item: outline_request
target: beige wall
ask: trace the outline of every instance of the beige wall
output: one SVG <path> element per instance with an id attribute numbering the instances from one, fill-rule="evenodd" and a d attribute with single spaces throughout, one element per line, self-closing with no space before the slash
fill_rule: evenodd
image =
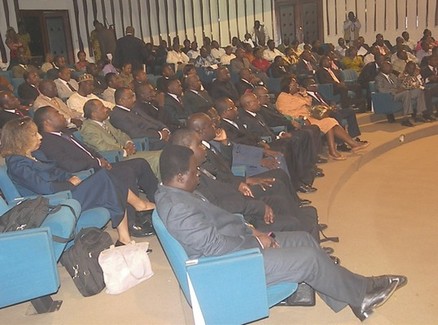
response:
<path id="1" fill-rule="evenodd" d="M 151 42 L 151 36 L 156 45 L 160 36 L 158 24 L 160 24 L 161 37 L 167 39 L 168 34 L 171 39 L 178 34 L 181 41 L 186 37 L 183 26 L 184 16 L 186 20 L 188 38 L 192 40 L 197 37 L 198 43 L 201 42 L 203 28 L 206 35 L 217 40 L 224 46 L 230 43 L 230 36 L 237 36 L 242 38 L 245 32 L 252 27 L 254 20 L 258 19 L 264 22 L 270 36 L 278 41 L 272 16 L 274 0 L 228 0 L 212 0 L 206 1 L 200 0 L 177 0 L 177 20 L 175 25 L 174 17 L 173 0 L 163 0 L 159 0 L 159 10 L 156 9 L 156 0 L 150 0 L 151 8 L 151 13 L 147 15 L 146 0 L 132 0 L 133 24 L 136 30 L 136 35 L 140 37 L 140 23 L 143 29 L 144 41 Z M 321 0 L 323 7 L 323 14 L 325 37 L 325 41 L 336 43 L 338 38 L 343 36 L 343 22 L 348 11 L 355 11 L 362 24 L 361 33 L 369 43 L 373 42 L 376 33 L 381 33 L 393 43 L 398 35 L 407 29 L 410 33 L 412 39 L 417 40 L 421 37 L 424 28 L 429 28 L 437 38 L 438 28 L 435 23 L 436 0 Z M 68 10 L 70 19 L 74 51 L 78 50 L 78 37 L 76 29 L 72 0 L 18 0 L 19 6 L 23 10 L 61 9 Z M 86 47 L 85 19 L 88 20 L 90 30 L 93 30 L 92 0 L 87 0 L 88 10 L 88 17 L 84 17 L 82 1 L 78 1 L 81 27 L 81 36 Z M 119 8 L 119 0 L 114 0 L 115 8 L 115 21 L 117 36 L 122 36 L 121 14 Z M 122 0 L 125 26 L 130 25 L 129 9 L 128 0 Z M 6 27 L 3 7 L 0 2 L 0 31 L 4 34 Z M 113 24 L 110 6 L 110 0 L 103 0 L 105 6 L 108 23 Z M 8 0 L 11 18 L 11 25 L 16 27 L 13 0 Z M 98 11 L 97 19 L 103 21 L 101 5 L 101 0 L 96 0 Z M 201 23 L 201 2 L 203 7 L 204 17 L 204 27 Z M 138 2 L 143 16 L 141 22 L 138 14 L 139 10 Z M 192 2 L 196 20 L 192 20 Z M 170 9 L 166 12 L 165 7 L 165 1 Z M 169 22 L 169 31 L 166 26 L 166 18 Z M 231 4 L 227 15 L 227 3 Z M 148 23 L 151 18 L 151 31 Z M 396 13 L 396 3 L 398 3 L 398 9 Z M 417 17 L 417 2 L 418 4 L 418 20 Z M 183 11 L 183 1 L 186 6 Z"/>

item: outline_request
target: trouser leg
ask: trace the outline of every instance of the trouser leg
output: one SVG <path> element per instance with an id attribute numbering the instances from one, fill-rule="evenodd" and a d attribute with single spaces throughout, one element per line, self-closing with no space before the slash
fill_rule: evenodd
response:
<path id="1" fill-rule="evenodd" d="M 300 232 L 281 232 L 276 234 L 276 239 L 282 248 L 263 250 L 264 259 L 267 283 L 272 284 L 284 281 L 305 282 L 315 289 L 324 301 L 336 312 L 341 310 L 348 305 L 359 306 L 362 302 L 365 295 L 368 282 L 368 278 L 353 273 L 341 266 L 333 263 L 327 254 L 320 248 L 318 244 L 308 233 Z"/>

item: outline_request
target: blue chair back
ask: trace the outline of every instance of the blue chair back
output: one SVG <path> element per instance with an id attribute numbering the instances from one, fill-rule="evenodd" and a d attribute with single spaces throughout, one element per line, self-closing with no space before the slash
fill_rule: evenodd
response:
<path id="1" fill-rule="evenodd" d="M 0 233 L 0 275 L 1 281 L 0 308 L 6 307 L 11 305 L 55 293 L 58 289 L 60 285 L 57 263 L 53 249 L 51 232 L 49 228 L 37 228 L 28 230 Z"/>
<path id="2" fill-rule="evenodd" d="M 358 77 L 358 75 L 356 71 L 352 69 L 344 69 L 346 70 L 342 70 L 342 73 L 343 81 L 347 83 L 352 83 L 357 81 Z"/>
<path id="3" fill-rule="evenodd" d="M 107 151 L 101 151 L 100 153 L 108 162 L 113 163 L 121 161 L 123 158 L 123 152 L 120 150 L 109 150 Z M 73 132 L 74 139 L 75 138 L 80 142 L 84 143 L 83 138 L 79 130 L 78 131 Z"/>
<path id="4" fill-rule="evenodd" d="M 194 260 L 189 260 L 185 251 L 178 241 L 173 238 L 167 230 L 157 212 L 155 210 L 152 217 L 154 228 L 182 290 L 188 302 L 193 308 L 195 319 L 198 315 L 198 307 L 206 324 L 244 324 L 268 316 L 270 306 L 275 305 L 289 296 L 297 289 L 297 283 L 282 283 L 266 287 L 263 257 L 257 248 L 239 251 L 221 256 L 209 257 L 204 257 Z M 190 286 L 188 280 L 190 276 Z"/>
<path id="5" fill-rule="evenodd" d="M 0 168 L 0 188 L 6 200 L 9 204 L 11 204 L 17 200 L 17 198 L 21 198 L 22 196 L 18 191 L 12 181 L 9 177 L 7 173 L 7 166 L 5 165 L 1 165 Z"/>
<path id="6" fill-rule="evenodd" d="M 16 97 L 18 97 L 18 90 L 19 84 L 20 86 L 23 82 L 24 84 L 24 79 L 22 78 L 12 78 L 11 80 L 11 84 L 12 84 L 14 88 L 14 92 L 13 92 Z"/>

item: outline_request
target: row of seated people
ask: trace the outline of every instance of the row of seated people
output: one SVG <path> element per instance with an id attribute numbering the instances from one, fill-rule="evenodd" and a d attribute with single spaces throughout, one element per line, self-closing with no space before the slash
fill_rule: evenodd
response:
<path id="1" fill-rule="evenodd" d="M 116 142 L 128 155 L 134 151 L 129 135 L 145 136 L 148 131 L 155 137 L 151 143 L 154 148 L 164 148 L 165 152 L 176 152 L 174 146 L 167 146 L 165 142 L 189 147 L 197 151 L 197 162 L 192 159 L 190 175 L 195 175 L 199 164 L 200 181 L 186 178 L 187 169 L 175 168 L 180 171 L 173 175 L 163 162 L 184 163 L 179 155 L 174 160 L 169 155 L 161 157 L 160 172 L 164 172 L 164 186 L 190 182 L 191 188 L 181 188 L 189 193 L 196 188 L 208 201 L 225 210 L 219 210 L 226 218 L 225 223 L 231 220 L 228 213 L 241 213 L 256 230 L 247 232 L 244 224 L 234 225 L 247 234 L 242 237 L 240 233 L 231 234 L 252 242 L 269 255 L 269 248 L 289 247 L 291 254 L 296 251 L 293 260 L 302 263 L 299 267 L 295 263 L 284 266 L 289 280 L 306 282 L 323 295 L 331 296 L 329 305 L 337 311 L 350 304 L 358 317 L 362 319 L 382 302 L 387 300 L 395 290 L 406 283 L 406 278 L 401 276 L 388 276 L 369 278 L 355 275 L 336 265 L 319 246 L 319 231 L 325 225 L 319 225 L 316 209 L 308 206 L 310 200 L 301 200 L 296 193 L 297 188 L 307 193 L 314 190 L 311 185 L 315 176 L 323 176 L 322 171 L 315 168 L 320 150 L 320 132 L 326 133 L 328 140 L 338 137 L 346 140 L 355 152 L 364 149 L 368 144 L 351 139 L 334 119 L 318 120 L 311 117 L 308 111 L 300 112 L 286 111 L 287 107 L 282 105 L 281 96 L 277 100 L 278 111 L 268 100 L 269 96 L 265 87 L 259 86 L 253 91 L 246 92 L 235 101 L 225 96 L 217 98 L 212 104 L 217 108 L 217 115 L 211 105 L 207 111 L 212 117 L 201 111 L 189 114 L 185 120 L 186 129 L 180 124 L 173 129 L 159 120 L 160 115 L 173 112 L 166 106 L 166 99 L 171 100 L 181 88 L 179 79 L 170 79 L 165 82 L 164 106 L 157 105 L 157 91 L 148 83 L 136 87 L 138 97 L 144 91 L 143 99 L 138 99 L 130 88 L 123 87 L 116 89 L 114 95 L 115 105 L 110 112 L 101 99 L 92 97 L 83 104 L 80 131 L 90 147 L 68 135 L 68 121 L 58 109 L 64 102 L 56 97 L 56 87 L 52 80 L 42 80 L 39 85 L 40 94 L 48 94 L 46 87 L 52 90 L 51 97 L 45 95 L 53 106 L 34 107 L 34 121 L 14 115 L 2 128 L 2 150 L 8 146 L 14 149 L 2 152 L 6 159 L 9 175 L 21 191 L 44 192 L 33 183 L 38 181 L 55 191 L 58 183 L 66 184 L 70 189 L 76 180 L 67 166 L 74 166 L 74 170 L 90 167 L 101 169 L 94 175 L 110 174 L 112 183 L 122 182 L 112 172 L 117 166 L 107 164 L 94 150 L 102 143 Z M 250 177 L 235 176 L 230 169 L 238 152 L 254 165 L 267 170 Z M 283 96 L 300 96 L 309 100 L 313 100 L 299 88 L 295 78 L 284 78 Z M 97 204 L 107 207 L 107 197 L 95 175 L 86 180 L 76 184 L 78 188 L 90 183 L 96 195 L 104 199 Z M 19 106 L 19 101 L 9 92 L 1 92 L 0 105 L 8 113 Z M 130 185 L 126 199 L 138 212 L 151 207 L 135 207 L 139 199 L 132 192 L 140 186 L 148 194 L 148 190 L 140 182 L 140 173 L 136 184 Z M 294 244 L 283 239 L 284 231 L 303 231 L 308 233 L 293 233 L 307 252 L 292 248 Z M 284 131 L 274 135 L 260 112 L 262 108 L 272 120 L 281 119 L 282 123 L 274 122 L 273 126 L 285 125 Z M 322 272 L 323 276 L 334 287 L 325 287 L 310 278 L 313 272 Z M 79 81 L 79 88 L 83 87 L 92 93 L 93 79 L 86 75 Z M 209 251 L 207 247 L 199 247 L 199 256 L 220 255 L 228 251 Z M 165 200 L 159 206 L 159 215 L 166 219 L 166 212 L 172 204 Z M 185 83 L 198 86 L 203 86 L 195 74 L 186 77 Z M 226 68 L 220 68 L 228 82 L 222 80 L 225 90 L 233 86 Z M 276 272 L 267 271 L 268 283 L 287 279 L 274 279 Z M 266 237 L 269 231 L 278 233 L 278 243 Z M 310 268 L 309 260 L 317 258 L 318 269 Z M 162 195 L 164 187 L 156 193 L 157 200 L 173 195 Z M 151 175 L 146 180 L 151 188 L 157 186 Z M 124 244 L 131 238 L 119 236 L 119 245 Z M 117 141 L 117 131 L 128 134 Z M 198 256 L 187 245 L 188 254 L 192 257 Z M 290 258 L 280 255 L 279 260 L 293 262 Z M 236 118 L 236 103 L 240 106 L 239 119 Z M 86 199 L 78 197 L 82 205 L 86 205 Z M 249 155 L 258 153 L 257 161 Z M 93 160 L 94 167 L 84 163 Z M 337 152 L 330 152 L 331 156 L 337 158 Z M 11 142 L 14 136 L 21 142 Z M 127 167 L 122 166 L 124 178 Z M 283 159 L 286 164 L 278 169 Z M 74 131 L 78 126 L 69 125 Z M 25 166 L 25 174 L 19 166 Z M 52 177 L 47 182 L 47 173 Z M 229 227 L 232 223 L 217 228 Z M 282 109 L 289 118 L 281 114 Z M 159 126 L 151 127 L 152 122 Z"/>

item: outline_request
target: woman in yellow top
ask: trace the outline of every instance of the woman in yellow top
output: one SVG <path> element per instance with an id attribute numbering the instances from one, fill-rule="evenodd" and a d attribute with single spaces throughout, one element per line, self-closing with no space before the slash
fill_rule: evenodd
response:
<path id="1" fill-rule="evenodd" d="M 344 66 L 345 64 L 345 69 L 352 69 L 357 72 L 358 76 L 359 75 L 364 65 L 364 62 L 362 57 L 358 55 L 357 54 L 357 50 L 355 47 L 351 47 L 346 50 L 344 59 L 343 60 Z"/>
<path id="2" fill-rule="evenodd" d="M 351 147 L 353 152 L 356 152 L 367 147 L 368 143 L 359 142 L 352 139 L 338 123 L 335 119 L 329 117 L 320 119 L 313 118 L 310 114 L 310 109 L 312 105 L 312 97 L 308 96 L 304 88 L 300 88 L 296 80 L 292 75 L 283 79 L 281 83 L 281 90 L 282 90 L 277 99 L 276 104 L 277 109 L 284 115 L 294 118 L 303 118 L 307 124 L 313 125 L 317 125 L 327 138 L 329 157 L 335 160 L 344 160 L 347 158 L 338 152 L 336 148 L 335 137 L 346 143 Z"/>

